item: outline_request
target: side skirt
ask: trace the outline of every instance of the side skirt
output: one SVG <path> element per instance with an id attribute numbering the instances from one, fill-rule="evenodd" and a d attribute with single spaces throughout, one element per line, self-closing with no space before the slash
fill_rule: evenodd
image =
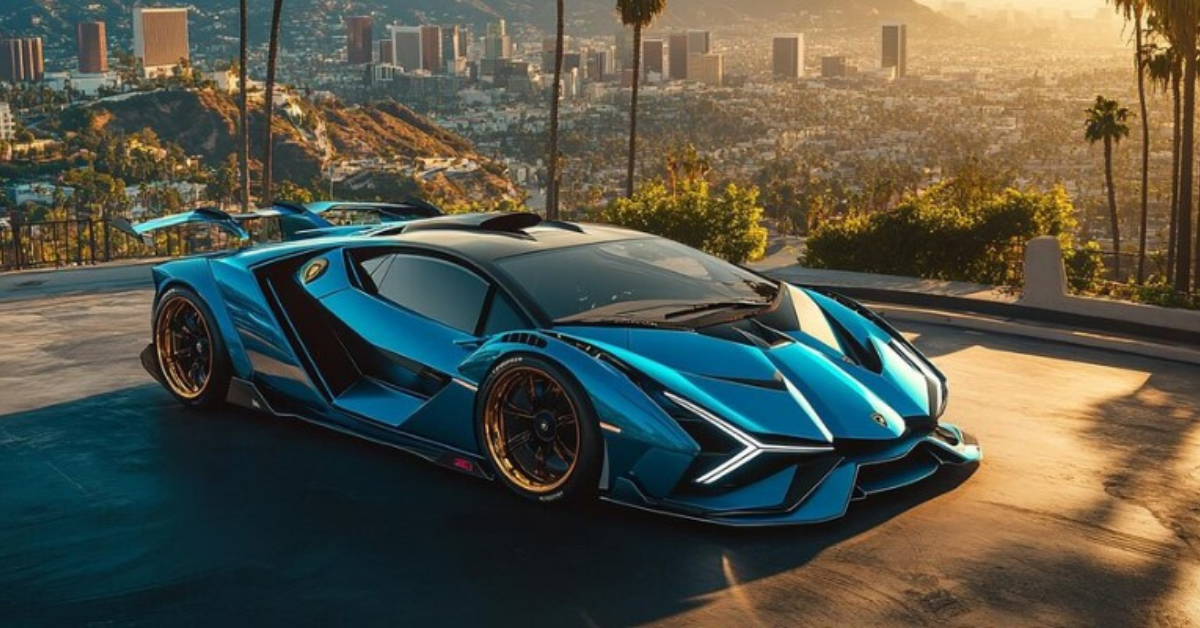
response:
<path id="1" fill-rule="evenodd" d="M 358 432 L 327 422 L 318 420 L 298 414 L 276 410 L 262 394 L 254 383 L 240 378 L 232 378 L 226 400 L 230 404 L 282 418 L 297 419 L 353 437 L 409 453 L 443 467 L 462 473 L 487 480 L 492 480 L 493 476 L 489 469 L 477 459 L 458 452 L 437 447 L 434 443 L 423 441 L 419 442 L 397 431 L 396 436 L 413 442 L 409 444 L 393 442 Z"/>

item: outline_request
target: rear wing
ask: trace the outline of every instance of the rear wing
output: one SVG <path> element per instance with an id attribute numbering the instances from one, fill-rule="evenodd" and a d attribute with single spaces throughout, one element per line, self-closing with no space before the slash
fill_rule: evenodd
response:
<path id="1" fill-rule="evenodd" d="M 205 224 L 214 226 L 240 240 L 249 240 L 249 235 L 234 216 L 215 208 L 199 208 L 195 210 L 153 219 L 135 224 L 130 224 L 127 220 L 120 218 L 112 220 L 113 226 L 132 237 L 148 242 L 152 233 L 158 230 L 188 224 Z"/>

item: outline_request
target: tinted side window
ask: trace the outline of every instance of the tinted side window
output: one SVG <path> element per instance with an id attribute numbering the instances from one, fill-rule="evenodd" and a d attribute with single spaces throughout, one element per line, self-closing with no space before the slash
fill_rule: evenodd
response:
<path id="1" fill-rule="evenodd" d="M 526 328 L 527 324 L 524 318 L 511 303 L 507 296 L 501 293 L 497 293 L 490 310 L 484 329 L 484 335 L 489 336 L 494 334 Z"/>
<path id="2" fill-rule="evenodd" d="M 481 278 L 464 268 L 448 262 L 432 258 L 400 254 L 391 254 L 365 261 L 362 265 L 374 281 L 379 296 L 404 308 L 466 333 L 474 333 L 488 292 L 488 284 Z"/>

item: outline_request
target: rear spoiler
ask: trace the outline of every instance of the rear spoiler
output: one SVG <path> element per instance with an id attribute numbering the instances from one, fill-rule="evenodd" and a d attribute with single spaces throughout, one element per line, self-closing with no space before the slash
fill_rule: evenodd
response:
<path id="1" fill-rule="evenodd" d="M 132 237 L 148 241 L 151 233 L 166 228 L 188 224 L 206 224 L 214 226 L 240 240 L 249 240 L 249 235 L 241 225 L 239 219 L 221 210 L 214 208 L 205 207 L 186 212 L 153 219 L 132 225 L 126 220 L 119 218 L 112 221 L 113 226 Z"/>

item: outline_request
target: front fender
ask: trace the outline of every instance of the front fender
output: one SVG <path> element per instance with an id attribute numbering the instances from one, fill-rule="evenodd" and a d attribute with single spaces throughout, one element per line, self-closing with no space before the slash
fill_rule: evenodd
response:
<path id="1" fill-rule="evenodd" d="M 482 383 L 493 366 L 508 356 L 518 353 L 536 355 L 555 362 L 571 373 L 588 396 L 602 424 L 610 478 L 633 477 L 646 492 L 656 497 L 664 495 L 677 483 L 700 449 L 677 424 L 635 384 L 620 371 L 569 343 L 542 332 L 503 334 L 486 343 L 460 366 L 460 372 L 467 380 Z"/>

